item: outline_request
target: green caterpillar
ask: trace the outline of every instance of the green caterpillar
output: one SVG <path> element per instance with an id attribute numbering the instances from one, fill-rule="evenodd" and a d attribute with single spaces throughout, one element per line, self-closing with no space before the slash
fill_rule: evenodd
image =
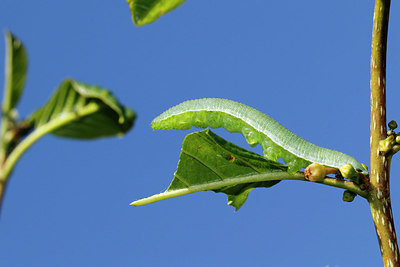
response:
<path id="1" fill-rule="evenodd" d="M 368 171 L 365 165 L 361 164 L 352 157 L 343 153 L 333 150 L 317 146 L 299 137 L 285 128 L 277 122 L 268 116 L 255 109 L 240 103 L 230 100 L 214 98 L 206 98 L 204 99 L 192 100 L 184 102 L 169 109 L 153 120 L 151 126 L 155 129 L 162 129 L 166 130 L 173 129 L 187 130 L 193 126 L 199 128 L 207 128 L 205 127 L 218 128 L 222 127 L 231 132 L 240 132 L 251 146 L 261 145 L 266 158 L 276 161 L 278 158 L 282 158 L 288 166 L 290 172 L 296 172 L 312 163 L 318 163 L 331 168 L 339 168 L 343 165 L 350 164 L 359 172 L 368 175 Z"/>

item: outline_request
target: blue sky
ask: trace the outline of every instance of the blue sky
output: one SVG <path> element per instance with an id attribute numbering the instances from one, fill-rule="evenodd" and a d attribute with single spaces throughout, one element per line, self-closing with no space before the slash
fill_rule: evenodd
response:
<path id="1" fill-rule="evenodd" d="M 241 210 L 237 212 L 226 204 L 226 196 L 206 191 L 137 208 L 129 206 L 130 202 L 165 190 L 173 177 L 183 139 L 189 131 L 152 131 L 150 121 L 169 107 L 188 99 L 218 97 L 236 100 L 261 110 L 306 140 L 347 153 L 368 164 L 369 158 L 369 71 L 373 3 L 360 1 L 268 1 L 188 0 L 178 9 L 153 24 L 139 28 L 132 24 L 126 1 L 49 1 L 25 1 L 1 0 L 0 5 L 0 30 L 9 29 L 21 39 L 28 49 L 29 70 L 25 93 L 19 105 L 20 115 L 24 117 L 45 102 L 63 79 L 70 77 L 88 83 L 100 85 L 113 91 L 123 103 L 134 109 L 139 114 L 134 129 L 123 138 L 111 138 L 87 142 L 46 136 L 30 149 L 17 165 L 7 189 L 0 221 L 0 266 L 327 266 L 380 266 L 381 262 L 378 244 L 367 202 L 359 197 L 352 203 L 342 203 L 342 191 L 331 187 L 301 182 L 283 182 L 273 188 L 254 190 Z M 400 4 L 392 1 L 388 53 L 388 120 L 400 118 L 397 105 L 400 94 L 400 34 Z M 392 200 L 395 225 L 399 230 L 400 186 L 400 162 L 395 156 L 392 166 Z M 218 134 L 235 143 L 249 148 L 241 136 L 218 130 Z M 4 41 L 0 41 L 0 62 L 4 62 Z M 5 82 L 1 74 L 0 85 Z"/>

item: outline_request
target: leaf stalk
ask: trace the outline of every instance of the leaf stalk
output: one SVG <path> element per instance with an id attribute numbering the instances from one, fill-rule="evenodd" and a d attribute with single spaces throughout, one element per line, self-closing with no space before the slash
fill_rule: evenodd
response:
<path id="1" fill-rule="evenodd" d="M 16 146 L 8 156 L 4 158 L 4 162 L 0 166 L 0 209 L 1 205 L 8 179 L 15 165 L 21 156 L 39 139 L 45 135 L 60 127 L 73 121 L 96 112 L 100 109 L 99 105 L 95 103 L 89 103 L 89 104 L 81 108 L 74 112 L 70 112 L 59 115 L 58 117 L 43 125 L 36 129 L 31 133 Z M 7 147 L 8 144 L 2 144 L 2 147 Z M 2 136 L 2 140 L 4 143 L 4 136 Z M 2 124 L 2 127 L 5 127 L 4 124 Z M 2 153 L 6 153 L 3 150 Z"/>
<path id="2" fill-rule="evenodd" d="M 199 185 L 194 185 L 188 188 L 170 191 L 158 194 L 142 199 L 132 202 L 131 205 L 136 206 L 140 206 L 153 203 L 158 201 L 189 194 L 201 191 L 209 191 L 217 189 L 226 186 L 249 183 L 269 181 L 280 180 L 294 180 L 311 182 L 304 178 L 304 173 L 299 172 L 292 174 L 285 172 L 277 172 L 275 173 L 264 173 L 252 175 L 250 176 L 233 178 L 225 181 L 221 181 L 215 182 Z M 368 196 L 368 192 L 364 190 L 360 189 L 359 185 L 352 182 L 328 177 L 327 177 L 321 181 L 317 182 L 323 184 L 339 188 L 346 189 L 355 193 L 365 198 L 369 197 Z"/>

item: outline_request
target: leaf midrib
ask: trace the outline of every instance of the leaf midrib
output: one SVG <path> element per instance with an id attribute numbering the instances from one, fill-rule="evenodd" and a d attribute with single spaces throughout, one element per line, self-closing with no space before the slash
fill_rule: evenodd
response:
<path id="1" fill-rule="evenodd" d="M 168 191 L 135 201 L 129 204 L 135 206 L 140 206 L 171 198 L 184 195 L 201 191 L 208 191 L 217 189 L 226 186 L 230 186 L 240 184 L 259 182 L 267 181 L 280 180 L 304 180 L 304 175 L 300 173 L 291 174 L 284 171 L 275 171 L 271 173 L 265 173 L 250 175 L 240 176 L 233 178 L 227 179 L 223 181 L 212 182 L 204 184 L 198 185 L 194 185 L 190 187 L 181 189 Z"/>

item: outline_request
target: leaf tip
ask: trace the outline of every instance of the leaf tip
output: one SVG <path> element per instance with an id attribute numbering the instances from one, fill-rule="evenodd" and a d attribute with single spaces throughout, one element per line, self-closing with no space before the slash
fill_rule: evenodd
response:
<path id="1" fill-rule="evenodd" d="M 136 11 L 136 9 L 134 5 L 135 4 L 133 0 L 127 0 L 127 4 L 128 3 L 131 14 L 131 17 L 134 25 L 136 26 L 140 26 L 145 25 L 141 23 L 141 19 L 137 16 Z"/>
<path id="2" fill-rule="evenodd" d="M 234 202 L 231 200 L 232 201 L 228 201 L 227 204 L 228 206 L 232 206 L 235 210 L 236 213 L 241 207 L 242 206 L 236 206 Z"/>

